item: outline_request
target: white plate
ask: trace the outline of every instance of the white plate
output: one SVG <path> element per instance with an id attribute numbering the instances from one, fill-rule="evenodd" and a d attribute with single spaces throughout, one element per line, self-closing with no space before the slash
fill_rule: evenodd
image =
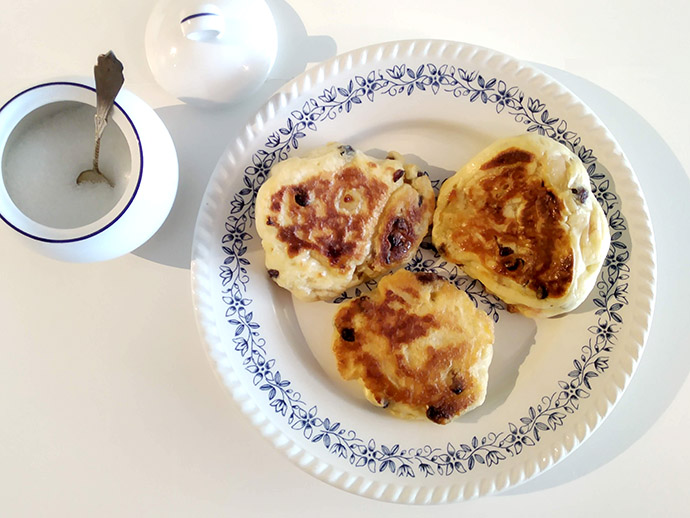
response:
<path id="1" fill-rule="evenodd" d="M 306 471 L 338 487 L 375 499 L 420 503 L 457 501 L 502 490 L 537 475 L 573 451 L 601 422 L 621 396 L 639 360 L 651 318 L 655 285 L 655 255 L 650 221 L 638 183 L 619 147 L 594 114 L 561 85 L 542 73 L 500 53 L 465 44 L 440 41 L 408 41 L 373 46 L 342 55 L 301 75 L 270 101 L 225 152 L 210 180 L 197 221 L 192 259 L 193 287 L 199 325 L 221 376 L 244 411 L 267 438 Z M 595 290 L 581 308 L 563 317 L 536 321 L 507 313 L 498 300 L 427 249 L 420 250 L 409 268 L 433 270 L 452 279 L 496 320 L 496 341 L 485 405 L 448 425 L 396 419 L 365 402 L 357 386 L 338 379 L 330 349 L 331 321 L 336 304 L 297 302 L 268 279 L 253 223 L 255 194 L 273 163 L 334 140 L 377 154 L 397 149 L 440 182 L 493 139 L 528 131 L 541 131 L 573 148 L 588 168 L 595 193 L 607 213 L 612 235 L 611 249 Z"/>

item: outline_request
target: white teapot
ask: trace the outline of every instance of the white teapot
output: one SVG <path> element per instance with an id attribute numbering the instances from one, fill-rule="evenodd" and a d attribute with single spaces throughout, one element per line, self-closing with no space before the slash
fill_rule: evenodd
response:
<path id="1" fill-rule="evenodd" d="M 202 2 L 191 0 L 161 0 L 154 8 L 147 24 L 145 42 L 148 63 L 157 81 L 164 89 L 184 102 L 205 106 L 211 106 L 238 102 L 258 89 L 266 80 L 276 58 L 278 37 L 273 15 L 264 0 L 215 0 L 211 2 Z"/>

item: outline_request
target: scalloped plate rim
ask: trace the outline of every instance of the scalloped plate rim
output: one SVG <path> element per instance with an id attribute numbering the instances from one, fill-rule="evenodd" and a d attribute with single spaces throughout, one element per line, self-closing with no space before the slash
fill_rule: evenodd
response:
<path id="1" fill-rule="evenodd" d="M 630 165 L 615 139 L 592 111 L 565 87 L 542 71 L 500 52 L 470 44 L 439 40 L 403 40 L 372 45 L 344 53 L 310 69 L 288 83 L 267 102 L 248 123 L 242 134 L 227 146 L 212 175 L 203 198 L 195 226 L 191 269 L 192 293 L 198 329 L 205 343 L 205 349 L 215 370 L 243 411 L 269 440 L 303 470 L 339 488 L 372 498 L 395 502 L 418 503 L 438 503 L 464 500 L 507 489 L 533 478 L 564 459 L 590 436 L 609 414 L 621 397 L 640 361 L 652 317 L 655 294 L 656 270 L 653 233 L 647 207 L 639 185 Z M 201 234 L 209 231 L 204 220 L 213 206 L 214 190 L 226 164 L 243 152 L 253 136 L 253 129 L 274 117 L 307 91 L 334 77 L 328 70 L 346 71 L 358 56 L 374 56 L 373 63 L 391 48 L 396 56 L 400 49 L 408 50 L 408 57 L 422 47 L 426 47 L 425 53 L 436 44 L 448 47 L 470 48 L 490 55 L 485 61 L 495 57 L 516 64 L 519 70 L 527 70 L 534 76 L 546 78 L 548 86 L 556 85 L 559 95 L 564 95 L 584 109 L 584 115 L 594 118 L 594 126 L 603 133 L 603 139 L 611 144 L 610 152 L 616 155 L 627 175 L 623 180 L 629 196 L 635 197 L 641 210 L 632 215 L 626 212 L 628 220 L 637 222 L 629 231 L 638 235 L 637 247 L 643 248 L 636 258 L 643 258 L 641 271 L 645 274 L 649 293 L 643 304 L 634 306 L 641 317 L 634 322 L 632 341 L 637 355 L 631 358 L 630 368 L 616 384 L 613 398 L 606 396 L 606 409 L 587 416 L 589 421 L 582 432 L 573 438 L 572 445 L 560 448 L 556 454 L 551 453 L 542 465 L 532 463 L 501 477 L 489 475 L 471 485 L 446 478 L 429 488 L 373 481 L 360 472 L 352 474 L 320 460 L 279 430 L 254 402 L 230 364 L 224 361 L 217 347 L 220 340 L 214 320 L 205 312 L 211 305 L 204 301 L 203 281 L 209 277 L 202 262 L 207 253 Z"/>

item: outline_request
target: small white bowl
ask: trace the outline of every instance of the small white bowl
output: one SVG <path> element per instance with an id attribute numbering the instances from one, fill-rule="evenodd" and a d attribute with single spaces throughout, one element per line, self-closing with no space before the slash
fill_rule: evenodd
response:
<path id="1" fill-rule="evenodd" d="M 111 113 L 101 149 L 103 157 L 106 134 L 118 132 L 120 141 L 124 141 L 130 157 L 123 157 L 129 173 L 123 175 L 111 209 L 106 207 L 103 214 L 75 225 L 56 224 L 27 214 L 28 205 L 17 204 L 18 197 L 13 198 L 7 186 L 23 182 L 25 175 L 29 191 L 25 197 L 29 201 L 34 191 L 36 199 L 53 200 L 51 192 L 39 192 L 43 184 L 30 183 L 32 169 L 22 173 L 12 172 L 7 168 L 13 147 L 20 144 L 30 151 L 31 139 L 23 134 L 17 138 L 17 133 L 28 127 L 45 128 L 47 123 L 42 123 L 66 106 L 79 108 L 83 105 L 92 107 L 95 113 L 96 96 L 93 81 L 82 79 L 53 81 L 33 86 L 17 94 L 0 108 L 0 218 L 19 234 L 25 243 L 44 255 L 64 261 L 85 262 L 108 260 L 128 253 L 147 241 L 160 227 L 168 215 L 175 198 L 178 182 L 178 162 L 173 142 L 165 126 L 153 109 L 126 89 L 120 90 Z M 67 200 L 55 199 L 55 210 L 59 212 L 62 203 L 66 207 Z M 84 145 L 93 152 L 93 139 Z M 37 137 L 36 154 L 41 151 Z M 80 170 L 74 170 L 75 183 Z M 56 164 L 46 163 L 46 169 Z M 90 155 L 85 158 L 90 165 Z M 61 160 L 57 155 L 53 162 Z"/>

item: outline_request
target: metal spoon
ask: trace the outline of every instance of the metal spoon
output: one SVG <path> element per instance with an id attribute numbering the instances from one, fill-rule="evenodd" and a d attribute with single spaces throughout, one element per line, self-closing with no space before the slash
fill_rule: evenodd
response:
<path id="1" fill-rule="evenodd" d="M 124 82 L 123 65 L 110 50 L 107 54 L 99 55 L 97 63 L 94 67 L 94 73 L 96 88 L 97 104 L 95 118 L 95 145 L 93 163 L 93 168 L 80 173 L 76 180 L 77 185 L 84 182 L 101 183 L 106 182 L 113 188 L 113 184 L 99 169 L 98 164 L 101 138 L 108 121 L 108 117 L 112 109 L 114 101 Z"/>

